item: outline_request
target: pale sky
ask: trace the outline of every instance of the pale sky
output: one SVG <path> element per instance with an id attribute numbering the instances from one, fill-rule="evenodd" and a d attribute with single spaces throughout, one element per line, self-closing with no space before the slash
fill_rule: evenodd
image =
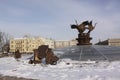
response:
<path id="1" fill-rule="evenodd" d="M 77 30 L 75 30 L 71 29 L 70 25 L 73 24 L 75 24 L 75 21 L 76 19 L 79 24 L 82 22 L 88 20 L 90 21 L 91 20 L 93 21 L 93 25 L 97 22 L 96 28 L 91 32 L 91 37 L 93 37 L 92 43 L 93 42 L 94 43 L 98 41 L 99 39 L 104 40 L 108 39 L 109 38 L 120 38 L 120 0 L 0 0 L 0 30 L 10 34 L 11 35 L 16 38 L 22 37 L 26 34 L 30 34 L 34 36 L 41 36 L 54 39 L 55 40 L 70 40 L 76 38 L 77 38 L 78 33 Z"/>

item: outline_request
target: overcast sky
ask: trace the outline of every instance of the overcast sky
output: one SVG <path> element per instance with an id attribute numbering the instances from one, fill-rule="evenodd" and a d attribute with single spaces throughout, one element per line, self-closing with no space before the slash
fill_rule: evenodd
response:
<path id="1" fill-rule="evenodd" d="M 0 0 L 0 30 L 8 33 L 14 37 L 16 38 L 23 37 L 23 35 L 28 34 L 30 34 L 34 36 L 41 36 L 49 38 L 53 38 L 55 40 L 70 40 L 77 37 L 78 33 L 77 30 L 75 30 L 71 29 L 70 25 L 73 24 L 75 24 L 75 21 L 76 19 L 79 24 L 82 22 L 88 20 L 90 21 L 91 20 L 93 21 L 93 25 L 97 22 L 96 28 L 91 32 L 91 37 L 93 37 L 93 38 L 92 42 L 96 43 L 99 39 L 104 40 L 110 38 L 120 38 L 120 0 Z"/>

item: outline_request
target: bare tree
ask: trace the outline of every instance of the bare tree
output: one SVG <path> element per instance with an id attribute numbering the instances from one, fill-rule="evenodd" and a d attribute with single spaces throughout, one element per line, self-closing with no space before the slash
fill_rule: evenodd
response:
<path id="1" fill-rule="evenodd" d="M 11 38 L 9 34 L 4 32 L 0 31 L 0 50 L 3 51 L 9 52 L 9 42 L 10 38 Z"/>

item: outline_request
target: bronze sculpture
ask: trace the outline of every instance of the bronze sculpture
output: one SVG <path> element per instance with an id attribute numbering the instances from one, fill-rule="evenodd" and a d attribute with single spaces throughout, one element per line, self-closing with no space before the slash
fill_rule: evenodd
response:
<path id="1" fill-rule="evenodd" d="M 34 52 L 34 59 L 29 61 L 30 65 L 31 64 L 35 63 L 33 64 L 42 63 L 42 59 L 46 58 L 45 59 L 45 63 L 48 64 L 53 64 L 51 65 L 58 63 L 56 62 L 60 59 L 55 55 L 54 54 L 52 50 L 52 49 L 49 48 L 48 45 L 42 45 L 37 48 L 39 49 L 35 49 Z"/>
<path id="2" fill-rule="evenodd" d="M 90 21 L 86 21 L 82 22 L 79 26 L 76 21 L 76 25 L 72 24 L 74 25 L 71 25 L 72 30 L 73 29 L 77 29 L 79 33 L 78 36 L 78 38 L 76 39 L 78 42 L 77 46 L 78 45 L 92 45 L 92 43 L 90 43 L 90 41 L 92 38 L 90 36 L 90 32 L 95 28 L 96 24 L 96 22 L 94 26 L 92 25 L 92 21 L 88 22 Z M 88 30 L 88 32 L 84 32 L 87 30 Z"/>

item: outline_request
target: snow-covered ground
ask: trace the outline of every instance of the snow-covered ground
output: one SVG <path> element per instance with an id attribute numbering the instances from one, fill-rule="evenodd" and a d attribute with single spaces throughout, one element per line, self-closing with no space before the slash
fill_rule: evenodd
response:
<path id="1" fill-rule="evenodd" d="M 28 61 L 27 57 L 22 57 L 18 63 L 13 57 L 3 57 L 5 58 L 0 58 L 0 74 L 6 75 L 9 76 L 14 76 L 28 78 L 36 79 L 41 80 L 120 80 L 120 61 L 115 61 L 111 62 L 105 61 L 97 62 L 97 63 L 93 61 L 94 62 L 88 61 L 87 63 L 83 62 L 79 62 L 70 60 L 60 60 L 57 65 L 52 65 L 36 64 L 28 64 L 29 59 Z M 68 64 L 69 63 L 71 64 Z"/>

